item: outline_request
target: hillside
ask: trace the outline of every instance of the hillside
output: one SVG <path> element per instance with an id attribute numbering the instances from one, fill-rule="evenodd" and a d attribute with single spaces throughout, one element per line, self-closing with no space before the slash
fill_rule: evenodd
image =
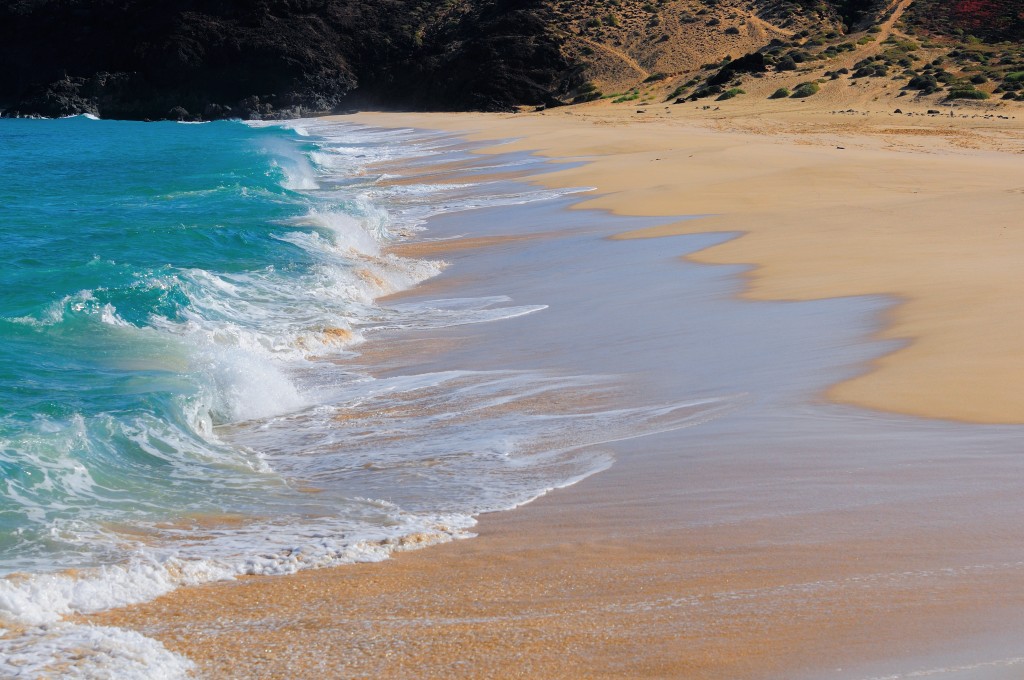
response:
<path id="1" fill-rule="evenodd" d="M 824 3 L 663 0 L 659 3 L 612 2 L 594 4 L 591 17 L 569 20 L 565 50 L 584 64 L 585 83 L 572 93 L 575 102 L 609 97 L 613 103 L 709 100 L 713 103 L 739 97 L 781 98 L 824 96 L 836 107 L 881 97 L 910 99 L 936 106 L 949 100 L 1004 103 L 1024 101 L 1024 0 L 947 2 L 935 0 L 902 0 Z"/>
<path id="2" fill-rule="evenodd" d="M 766 97 L 816 96 L 824 90 L 836 105 L 870 96 L 907 97 L 934 105 L 951 100 L 1007 105 L 1024 100 L 1024 0 L 416 0 L 259 0 L 178 0 L 16 0 L 0 7 L 0 105 L 4 115 L 64 115 L 87 112 L 107 117 L 203 119 L 223 117 L 279 117 L 373 106 L 414 109 L 495 110 L 606 99 L 618 103 Z"/>
<path id="3" fill-rule="evenodd" d="M 958 35 L 972 35 L 990 41 L 1024 41 L 1024 0 L 916 0 L 908 10 L 908 19 L 911 24 L 919 26 L 931 32 Z"/>

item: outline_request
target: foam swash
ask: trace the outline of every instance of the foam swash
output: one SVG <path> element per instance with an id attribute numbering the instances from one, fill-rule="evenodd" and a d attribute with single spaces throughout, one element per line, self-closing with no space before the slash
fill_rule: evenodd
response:
<path id="1" fill-rule="evenodd" d="M 63 617 L 151 599 L 182 585 L 386 558 L 391 552 L 467 536 L 480 512 L 514 507 L 609 466 L 610 456 L 591 445 L 692 424 L 726 406 L 713 400 L 646 409 L 550 407 L 557 395 L 588 394 L 598 404 L 610 378 L 515 371 L 455 371 L 376 378 L 346 362 L 373 333 L 491 322 L 546 310 L 542 300 L 519 301 L 500 296 L 385 305 L 376 300 L 439 274 L 445 263 L 390 255 L 387 244 L 409 237 L 433 214 L 550 199 L 557 192 L 472 184 L 389 186 L 373 174 L 372 163 L 451 155 L 451 140 L 411 130 L 383 131 L 311 120 L 279 125 L 220 122 L 201 125 L 117 122 L 78 117 L 62 120 L 0 120 L 5 162 L 0 168 L 0 229 L 7 256 L 0 282 L 0 575 L 0 675 L 29 677 L 179 677 L 192 666 L 138 633 L 64 622 Z"/>

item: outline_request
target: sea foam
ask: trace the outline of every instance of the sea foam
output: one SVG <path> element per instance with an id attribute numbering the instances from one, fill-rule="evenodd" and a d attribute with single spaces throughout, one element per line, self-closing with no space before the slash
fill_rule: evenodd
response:
<path id="1" fill-rule="evenodd" d="M 39 143 L 17 150 L 8 183 L 26 197 L 6 241 L 12 249 L 9 289 L 20 293 L 0 310 L 0 360 L 16 370 L 0 424 L 0 509 L 17 520 L 0 545 L 0 626 L 0 672 L 26 676 L 181 677 L 191 666 L 158 643 L 126 631 L 71 625 L 64 617 L 148 600 L 182 586 L 257 574 L 287 574 L 298 570 L 385 559 L 394 552 L 470 536 L 478 513 L 515 507 L 612 465 L 606 442 L 695 424 L 732 406 L 729 399 L 624 409 L 599 403 L 610 388 L 607 376 L 553 376 L 541 371 L 446 371 L 375 377 L 354 351 L 381 334 L 500 321 L 547 310 L 544 300 L 514 300 L 502 295 L 382 304 L 379 300 L 442 273 L 446 263 L 395 256 L 387 246 L 417 233 L 433 215 L 562 198 L 572 192 L 470 182 L 412 185 L 382 183 L 374 164 L 384 161 L 426 165 L 465 153 L 451 137 L 408 130 L 384 131 L 312 120 L 283 124 L 153 125 L 71 120 L 42 122 L 69 136 L 52 161 L 36 167 L 30 155 Z M 90 180 L 47 183 L 52 167 L 69 161 L 62 154 L 94 163 Z M 59 277 L 45 270 L 38 249 L 50 248 Z M 49 214 L 77 215 L 55 232 L 46 220 Z M 33 171 L 52 195 L 24 183 Z"/>

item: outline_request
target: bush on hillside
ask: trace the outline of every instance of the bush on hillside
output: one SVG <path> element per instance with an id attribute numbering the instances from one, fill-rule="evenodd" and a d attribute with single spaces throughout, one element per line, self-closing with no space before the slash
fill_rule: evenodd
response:
<path id="1" fill-rule="evenodd" d="M 939 81 L 933 76 L 926 73 L 921 75 L 917 75 L 911 78 L 907 86 L 910 89 L 921 91 L 927 95 L 939 89 Z"/>
<path id="2" fill-rule="evenodd" d="M 819 92 L 820 86 L 815 82 L 806 82 L 798 85 L 795 89 L 792 95 L 792 98 L 803 98 L 811 96 Z"/>
<path id="3" fill-rule="evenodd" d="M 967 99 L 980 100 L 989 99 L 989 95 L 985 92 L 976 89 L 972 87 L 960 87 L 950 91 L 947 96 L 947 99 Z"/>
<path id="4" fill-rule="evenodd" d="M 776 71 L 789 71 L 797 69 L 797 64 L 792 56 L 786 55 L 777 62 L 776 67 Z"/>

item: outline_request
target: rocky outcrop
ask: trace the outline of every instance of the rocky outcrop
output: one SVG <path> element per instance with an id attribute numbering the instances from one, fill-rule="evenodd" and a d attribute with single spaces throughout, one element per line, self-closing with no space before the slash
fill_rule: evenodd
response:
<path id="1" fill-rule="evenodd" d="M 573 71 L 544 17 L 543 3 L 535 0 L 487 0 L 478 2 L 375 0 L 14 0 L 0 7 L 0 106 L 7 115 L 66 115 L 84 112 L 118 119 L 186 119 L 287 117 L 369 104 L 422 108 L 506 110 L 520 104 L 551 104 L 572 87 Z"/>

